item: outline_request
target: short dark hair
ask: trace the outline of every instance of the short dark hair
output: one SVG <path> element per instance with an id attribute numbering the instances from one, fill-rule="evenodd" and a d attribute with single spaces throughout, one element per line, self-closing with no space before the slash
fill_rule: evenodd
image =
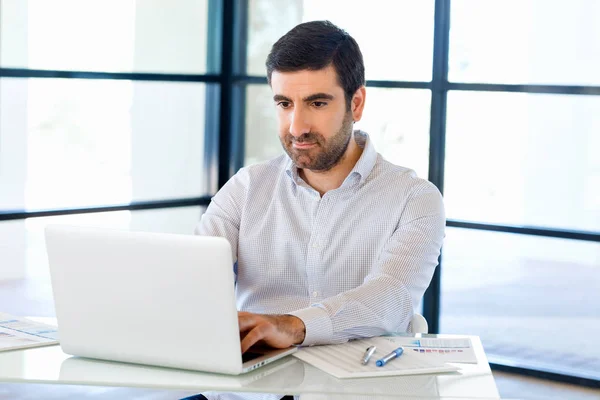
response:
<path id="1" fill-rule="evenodd" d="M 297 25 L 277 41 L 273 46 L 266 60 L 267 78 L 270 85 L 273 71 L 286 72 L 293 72 L 303 70 L 319 70 L 333 65 L 340 85 L 344 90 L 347 108 L 350 109 L 351 98 L 354 94 L 365 82 L 364 64 L 362 54 L 356 41 L 346 32 L 329 21 L 312 21 Z"/>

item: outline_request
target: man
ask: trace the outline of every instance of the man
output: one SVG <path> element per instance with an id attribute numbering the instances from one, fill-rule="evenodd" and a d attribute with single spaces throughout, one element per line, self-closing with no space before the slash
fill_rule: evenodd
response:
<path id="1" fill-rule="evenodd" d="M 441 195 L 434 185 L 417 177 L 413 171 L 387 162 L 376 151 L 367 133 L 353 130 L 353 124 L 361 119 L 366 100 L 363 58 L 358 45 L 352 37 L 328 21 L 315 21 L 297 25 L 274 44 L 266 62 L 268 78 L 278 119 L 279 137 L 286 154 L 269 161 L 243 168 L 216 194 L 196 229 L 196 234 L 226 237 L 230 241 L 235 261 L 236 292 L 243 352 L 258 342 L 280 348 L 296 345 L 340 343 L 353 338 L 368 337 L 405 330 L 434 272 L 444 236 L 445 219 Z M 253 140 L 251 130 L 247 140 Z"/>

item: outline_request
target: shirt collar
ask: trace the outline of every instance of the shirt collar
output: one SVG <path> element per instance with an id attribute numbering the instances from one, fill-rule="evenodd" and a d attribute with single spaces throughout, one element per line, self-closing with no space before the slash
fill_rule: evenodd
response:
<path id="1" fill-rule="evenodd" d="M 364 182 L 374 167 L 377 159 L 377 153 L 367 133 L 360 130 L 354 130 L 354 137 L 358 145 L 364 149 L 360 157 L 348 175 L 344 183 L 348 182 L 348 178 L 354 175 L 358 175 L 360 178 L 360 183 Z M 298 169 L 289 156 L 286 164 L 285 171 L 286 173 L 295 184 L 299 183 Z"/>
<path id="2" fill-rule="evenodd" d="M 357 144 L 363 148 L 363 152 L 353 168 L 348 175 L 358 174 L 360 177 L 360 183 L 363 183 L 366 178 L 370 175 L 375 165 L 377 158 L 377 153 L 371 140 L 367 133 L 357 129 L 354 133 Z"/>

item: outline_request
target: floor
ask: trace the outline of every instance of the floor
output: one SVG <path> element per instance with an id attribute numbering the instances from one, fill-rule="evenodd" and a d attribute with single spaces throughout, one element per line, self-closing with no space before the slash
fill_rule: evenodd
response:
<path id="1" fill-rule="evenodd" d="M 497 371 L 493 373 L 500 394 L 503 399 L 545 400 L 600 400 L 600 389 L 594 389 L 574 385 L 564 384 L 502 372 Z"/>
<path id="2" fill-rule="evenodd" d="M 158 400 L 177 399 L 194 394 L 190 392 L 104 387 L 68 386 L 37 384 L 33 385 L 15 384 L 0 384 L 0 399 L 25 400 L 44 398 L 49 399 L 127 399 Z M 600 400 L 600 389 L 594 389 L 558 383 L 501 372 L 493 372 L 500 393 L 503 399 L 549 400 L 555 399 L 584 400 Z M 48 282 L 30 279 L 15 281 L 0 281 L 0 311 L 15 315 L 54 316 L 54 311 L 51 289 Z"/>

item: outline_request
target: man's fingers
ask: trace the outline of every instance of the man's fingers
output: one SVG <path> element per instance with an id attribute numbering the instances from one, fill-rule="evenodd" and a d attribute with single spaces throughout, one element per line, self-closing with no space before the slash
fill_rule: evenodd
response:
<path id="1" fill-rule="evenodd" d="M 253 327 L 257 325 L 257 315 L 255 314 L 250 313 L 246 312 L 238 312 L 238 320 L 239 328 L 240 332 L 244 332 L 249 330 L 253 328 Z"/>
<path id="2" fill-rule="evenodd" d="M 244 353 L 252 346 L 262 339 L 263 339 L 264 336 L 261 329 L 257 327 L 248 332 L 241 342 L 241 349 L 242 353 Z"/>
<path id="3" fill-rule="evenodd" d="M 296 317 L 288 316 L 274 316 L 257 314 L 245 312 L 238 312 L 238 320 L 242 352 L 246 351 L 252 346 L 260 341 L 264 342 L 266 345 L 277 348 L 285 348 L 297 343 L 302 343 L 304 332 L 301 338 L 298 333 L 300 327 L 294 327 L 295 319 L 297 319 L 304 330 L 304 323 Z"/>

